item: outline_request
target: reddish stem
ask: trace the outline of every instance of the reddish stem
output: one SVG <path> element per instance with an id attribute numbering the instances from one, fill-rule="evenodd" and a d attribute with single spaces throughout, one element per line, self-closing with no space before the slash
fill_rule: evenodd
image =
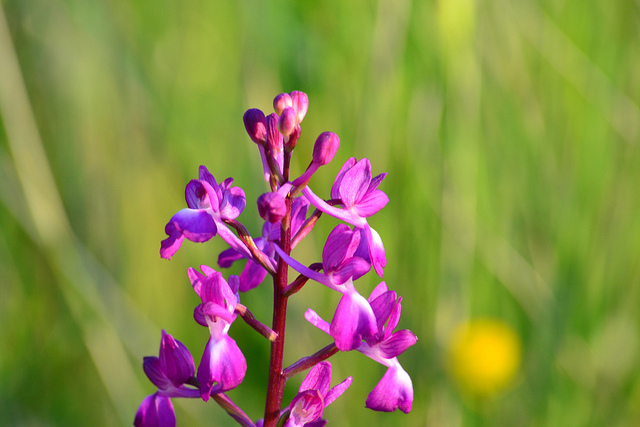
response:
<path id="1" fill-rule="evenodd" d="M 276 427 L 279 418 L 286 379 L 282 371 L 284 348 L 286 321 L 287 299 L 283 292 L 288 283 L 288 265 L 280 258 L 273 281 L 274 289 L 273 321 L 272 328 L 278 337 L 271 343 L 271 349 L 268 386 L 264 420 L 264 427 Z M 281 223 L 281 246 L 284 252 L 290 255 L 291 247 L 291 197 L 286 197 L 287 213 Z"/>

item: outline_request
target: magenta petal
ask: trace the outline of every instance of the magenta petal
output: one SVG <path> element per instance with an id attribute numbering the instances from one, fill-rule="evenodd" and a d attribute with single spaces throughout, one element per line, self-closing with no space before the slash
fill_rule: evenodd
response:
<path id="1" fill-rule="evenodd" d="M 232 266 L 234 262 L 246 258 L 240 253 L 232 248 L 228 248 L 230 249 L 225 250 L 219 254 L 218 259 L 218 263 L 219 267 L 224 268 L 228 268 Z"/>
<path id="2" fill-rule="evenodd" d="M 410 412 L 412 408 L 413 394 L 412 382 L 409 376 L 398 364 L 389 368 L 383 377 L 368 396 L 366 402 L 366 407 L 378 411 L 391 412 L 399 409 L 406 413 Z"/>
<path id="3" fill-rule="evenodd" d="M 365 230 L 369 247 L 369 255 L 372 265 L 377 273 L 381 278 L 385 272 L 383 270 L 387 263 L 384 246 L 382 241 L 378 233 L 372 228 L 366 224 Z"/>
<path id="4" fill-rule="evenodd" d="M 329 406 L 332 402 L 342 395 L 351 384 L 352 382 L 352 377 L 347 377 L 344 381 L 330 389 L 326 395 L 324 401 L 325 407 Z"/>
<path id="5" fill-rule="evenodd" d="M 324 273 L 329 274 L 338 268 L 339 265 L 346 259 L 352 256 L 358 247 L 360 240 L 360 233 L 357 231 L 353 231 L 345 224 L 338 224 L 331 232 L 327 238 L 326 243 L 324 244 L 322 256 Z"/>
<path id="6" fill-rule="evenodd" d="M 371 302 L 377 298 L 379 296 L 388 291 L 388 286 L 387 288 L 386 282 L 383 281 L 378 284 L 371 293 L 368 299 L 369 302 Z"/>
<path id="7" fill-rule="evenodd" d="M 354 166 L 357 162 L 356 157 L 351 157 L 345 162 L 338 173 L 331 190 L 331 199 L 340 199 L 340 195 L 339 190 L 342 180 L 346 172 Z"/>
<path id="8" fill-rule="evenodd" d="M 215 319 L 219 318 L 223 320 L 228 323 L 232 323 L 234 321 L 236 316 L 232 313 L 230 313 L 228 308 L 223 305 L 211 302 L 206 302 L 200 305 L 199 305 L 201 313 L 205 316 L 208 316 Z"/>
<path id="9" fill-rule="evenodd" d="M 372 192 L 368 192 L 360 201 L 358 201 L 355 207 L 355 210 L 360 217 L 366 218 L 371 216 L 375 214 L 379 211 L 386 206 L 389 201 L 388 196 L 383 191 L 379 190 L 373 190 Z"/>
<path id="10" fill-rule="evenodd" d="M 225 334 L 220 340 L 215 341 L 211 337 L 207 344 L 197 373 L 197 377 L 201 385 L 200 389 L 201 395 L 205 402 L 209 399 L 210 394 L 227 391 L 236 387 L 241 383 L 245 375 L 247 367 L 245 358 L 234 340 Z"/>
<path id="11" fill-rule="evenodd" d="M 188 208 L 193 209 L 205 209 L 210 206 L 210 202 L 208 194 L 205 189 L 203 185 L 200 181 L 196 180 L 191 180 L 187 185 L 185 189 L 185 197 Z"/>
<path id="12" fill-rule="evenodd" d="M 232 187 L 224 192 L 222 201 L 220 205 L 220 216 L 224 219 L 233 219 L 237 218 L 246 206 L 246 197 L 243 189 L 239 187 Z"/>
<path id="13" fill-rule="evenodd" d="M 179 249 L 183 237 L 194 242 L 203 242 L 207 241 L 216 235 L 217 229 L 216 225 L 212 217 L 204 210 L 197 210 L 185 208 L 179 211 L 172 217 L 165 227 L 165 232 L 169 237 L 161 242 L 161 256 L 164 258 L 169 258 Z"/>
<path id="14" fill-rule="evenodd" d="M 386 178 L 387 174 L 386 172 L 378 175 L 372 178 L 366 193 L 372 192 L 370 191 L 376 190 L 380 183 Z"/>
<path id="15" fill-rule="evenodd" d="M 135 427 L 176 427 L 176 420 L 173 406 L 171 400 L 167 397 L 155 394 L 146 397 L 141 404 L 136 414 L 134 422 Z"/>
<path id="16" fill-rule="evenodd" d="M 339 187 L 340 199 L 347 209 L 356 205 L 365 194 L 371 179 L 371 166 L 369 160 L 365 158 L 357 162 L 352 168 L 345 172 Z"/>
<path id="17" fill-rule="evenodd" d="M 171 335 L 162 330 L 162 336 L 159 354 L 159 360 L 165 371 L 167 376 L 176 388 L 182 385 L 195 374 L 195 367 L 193 359 L 190 353 L 184 344 L 179 341 L 174 339 Z"/>
<path id="18" fill-rule="evenodd" d="M 323 397 L 329 391 L 331 379 L 332 368 L 330 363 L 326 361 L 323 361 L 314 366 L 309 372 L 303 380 L 299 389 L 300 392 L 313 389 L 318 390 Z"/>
<path id="19" fill-rule="evenodd" d="M 315 311 L 311 309 L 307 309 L 304 315 L 305 319 L 313 325 L 322 331 L 329 335 L 330 335 L 330 324 L 320 317 Z"/>
<path id="20" fill-rule="evenodd" d="M 334 339 L 339 350 L 344 351 L 349 351 L 359 347 L 363 339 L 370 339 L 376 334 L 377 330 L 375 316 L 368 302 L 360 295 L 357 292 L 353 291 L 344 294 L 339 303 L 331 323 L 330 334 Z"/>
<path id="21" fill-rule="evenodd" d="M 352 280 L 356 280 L 368 272 L 371 268 L 371 264 L 359 257 L 352 257 L 347 260 L 340 268 L 333 273 L 333 280 L 335 284 L 340 285 L 344 283 L 352 277 Z"/>
<path id="22" fill-rule="evenodd" d="M 253 261 L 248 260 L 245 267 L 240 275 L 240 285 L 239 290 L 242 292 L 246 292 L 260 285 L 264 280 L 268 272 L 260 265 Z"/>
<path id="23" fill-rule="evenodd" d="M 172 382 L 168 378 L 159 358 L 154 356 L 148 356 L 143 358 L 143 369 L 145 373 L 149 379 L 158 389 L 162 390 L 166 390 L 172 387 Z"/>
<path id="24" fill-rule="evenodd" d="M 390 315 L 396 306 L 397 294 L 393 291 L 387 291 L 370 302 L 372 308 L 375 314 L 377 322 L 377 326 L 380 331 L 389 318 Z M 391 329 L 393 329 L 394 325 Z"/>
<path id="25" fill-rule="evenodd" d="M 379 348 L 384 358 L 389 359 L 393 358 L 404 352 L 408 348 L 417 342 L 417 337 L 409 330 L 401 330 L 394 333 L 387 339 L 383 341 L 379 344 Z"/>

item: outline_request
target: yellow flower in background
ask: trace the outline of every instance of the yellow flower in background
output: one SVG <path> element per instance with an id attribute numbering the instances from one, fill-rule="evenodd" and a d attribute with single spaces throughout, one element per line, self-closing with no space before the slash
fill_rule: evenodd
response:
<path id="1" fill-rule="evenodd" d="M 477 397 L 484 398 L 490 397 L 503 390 L 511 383 L 519 368 L 521 360 L 521 342 L 519 337 L 512 328 L 499 320 L 485 319 L 476 319 L 462 324 L 454 331 L 448 350 L 448 364 L 449 370 L 453 377 L 465 392 Z"/>

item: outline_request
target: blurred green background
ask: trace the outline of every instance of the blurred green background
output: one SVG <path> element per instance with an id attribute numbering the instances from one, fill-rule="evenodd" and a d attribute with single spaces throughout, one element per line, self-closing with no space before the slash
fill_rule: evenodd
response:
<path id="1" fill-rule="evenodd" d="M 183 189 L 202 163 L 220 180 L 232 175 L 248 196 L 248 207 L 240 218 L 255 235 L 260 234 L 254 199 L 266 189 L 256 148 L 245 134 L 241 116 L 248 107 L 270 112 L 273 97 L 281 91 L 305 90 L 311 102 L 292 168 L 299 174 L 308 163 L 315 136 L 328 129 L 340 135 L 342 145 L 333 163 L 318 172 L 311 183 L 316 193 L 326 196 L 338 169 L 349 156 L 371 158 L 374 173 L 389 172 L 383 186 L 391 201 L 371 222 L 385 241 L 388 261 L 384 280 L 404 298 L 400 327 L 413 329 L 420 341 L 399 358 L 414 381 L 415 403 L 411 414 L 381 414 L 364 409 L 365 397 L 384 373 L 383 367 L 355 352 L 333 356 L 334 383 L 353 374 L 354 385 L 324 413 L 335 426 L 456 426 L 460 425 L 611 426 L 640 425 L 640 1 L 586 2 L 582 0 L 298 1 L 238 0 L 1 0 L 0 27 L 0 426 L 130 425 L 141 399 L 155 390 L 142 371 L 142 356 L 157 354 L 162 327 L 187 345 L 198 362 L 208 334 L 191 319 L 197 301 L 186 276 L 187 267 L 214 263 L 224 244 L 218 239 L 203 245 L 186 242 L 169 263 L 157 254 L 167 219 L 184 206 Z M 447 375 L 447 350 L 453 329 L 462 321 L 482 317 L 499 319 L 515 331 L 524 345 L 519 371 L 510 386 L 485 400 L 465 394 Z M 301 314 L 310 306 L 329 318 L 338 298 L 327 290 L 309 284 L 291 303 L 286 365 L 328 343 L 328 338 L 304 322 Z M 240 321 L 230 330 L 250 361 L 243 386 L 229 393 L 254 419 L 262 416 L 268 345 Z M 214 403 L 175 400 L 178 425 L 235 425 Z M 323 217 L 316 232 L 295 253 L 308 264 L 319 259 L 323 239 L 336 222 Z M 267 284 L 242 297 L 255 315 L 269 323 L 271 291 Z M 372 272 L 357 283 L 366 296 L 379 280 Z M 301 378 L 295 377 L 288 387 L 286 399 L 294 395 Z"/>

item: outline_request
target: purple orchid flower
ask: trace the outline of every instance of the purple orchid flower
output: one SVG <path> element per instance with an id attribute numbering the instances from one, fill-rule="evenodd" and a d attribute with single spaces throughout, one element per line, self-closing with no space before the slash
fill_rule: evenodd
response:
<path id="1" fill-rule="evenodd" d="M 385 282 L 381 282 L 373 291 L 368 299 L 376 318 L 377 330 L 373 336 L 364 339 L 355 349 L 372 359 L 388 367 L 387 372 L 369 395 L 366 402 L 368 408 L 378 411 L 392 412 L 399 409 L 406 413 L 412 411 L 413 389 L 411 379 L 401 366 L 397 359 L 398 355 L 417 342 L 417 338 L 410 330 L 393 331 L 400 319 L 402 298 L 397 296 L 394 291 L 389 291 Z M 331 324 L 319 317 L 313 310 L 309 309 L 305 314 L 306 319 L 324 332 L 332 336 L 333 323 L 340 320 L 334 317 Z"/>
<path id="2" fill-rule="evenodd" d="M 363 230 L 366 236 L 369 258 L 377 274 L 383 277 L 383 269 L 386 265 L 386 259 L 384 247 L 378 233 L 370 227 L 366 219 L 379 211 L 387 204 L 389 200 L 386 194 L 377 188 L 387 174 L 383 173 L 372 178 L 370 161 L 364 158 L 359 161 L 352 157 L 345 162 L 338 174 L 331 189 L 331 198 L 341 200 L 343 208 L 332 206 L 313 193 L 307 185 L 302 191 L 306 198 L 319 210 Z"/>
<path id="3" fill-rule="evenodd" d="M 231 276 L 229 285 L 220 274 L 211 268 L 203 265 L 201 268 L 204 275 L 191 268 L 187 271 L 195 292 L 200 296 L 202 303 L 198 305 L 194 311 L 194 318 L 200 324 L 209 328 L 210 335 L 197 372 L 197 377 L 200 382 L 200 393 L 203 400 L 207 401 L 210 395 L 235 388 L 243 381 L 247 367 L 245 358 L 236 343 L 228 334 L 228 330 L 237 316 L 235 309 L 238 299 L 239 280 L 237 276 Z"/>
<path id="4" fill-rule="evenodd" d="M 330 334 L 334 339 L 338 348 L 342 351 L 349 351 L 357 348 L 363 339 L 372 338 L 377 331 L 375 315 L 368 301 L 358 293 L 352 282 L 369 271 L 371 266 L 367 261 L 354 255 L 360 244 L 360 233 L 358 229 L 352 230 L 345 224 L 340 224 L 334 228 L 328 237 L 323 250 L 323 273 L 312 270 L 286 254 L 276 245 L 274 246 L 278 254 L 284 259 L 287 264 L 300 273 L 330 288 L 343 294 L 335 313 L 330 328 Z"/>
<path id="5" fill-rule="evenodd" d="M 246 200 L 244 192 L 241 188 L 231 186 L 233 179 L 229 178 L 219 185 L 205 166 L 200 166 L 198 180 L 193 180 L 188 183 L 185 190 L 185 196 L 188 208 L 178 211 L 165 226 L 165 232 L 168 236 L 161 244 L 160 254 L 162 258 L 169 259 L 180 247 L 185 238 L 194 242 L 206 242 L 218 233 L 226 242 L 240 251 L 244 251 L 250 256 L 249 252 L 240 240 L 227 227 L 221 220 L 228 219 L 234 219 L 238 217 L 246 205 Z"/>
<path id="6" fill-rule="evenodd" d="M 322 361 L 312 368 L 303 381 L 299 389 L 299 393 L 293 398 L 289 407 L 290 414 L 288 419 L 284 425 L 286 427 L 317 427 L 324 426 L 327 422 L 321 419 L 324 408 L 328 406 L 336 399 L 342 395 L 347 388 L 351 385 L 352 377 L 347 377 L 344 381 L 330 389 L 332 369 L 331 364 L 326 361 Z"/>
<path id="7" fill-rule="evenodd" d="M 240 276 L 239 291 L 245 292 L 257 287 L 263 281 L 268 272 L 260 265 L 244 254 L 239 252 L 234 247 L 221 252 L 218 259 L 218 265 L 222 268 L 228 268 L 232 266 L 234 262 L 243 259 L 249 258 Z M 263 227 L 262 236 L 253 240 L 256 246 L 272 260 L 274 265 L 276 264 L 275 256 L 276 252 L 273 244 L 280 241 L 281 229 L 279 223 L 273 223 L 265 222 Z M 303 197 L 298 197 L 292 203 L 291 226 L 293 235 L 299 230 L 305 221 L 309 205 L 308 201 Z"/>
<path id="8" fill-rule="evenodd" d="M 179 397 L 196 398 L 201 396 L 197 389 L 190 388 L 184 385 L 195 374 L 195 367 L 193 359 L 186 346 L 172 337 L 163 330 L 159 353 L 159 357 L 145 357 L 143 363 L 145 373 L 152 383 L 158 387 L 158 391 L 144 399 L 137 412 L 134 422 L 135 427 L 167 426 L 176 426 L 176 419 L 170 397 Z"/>

